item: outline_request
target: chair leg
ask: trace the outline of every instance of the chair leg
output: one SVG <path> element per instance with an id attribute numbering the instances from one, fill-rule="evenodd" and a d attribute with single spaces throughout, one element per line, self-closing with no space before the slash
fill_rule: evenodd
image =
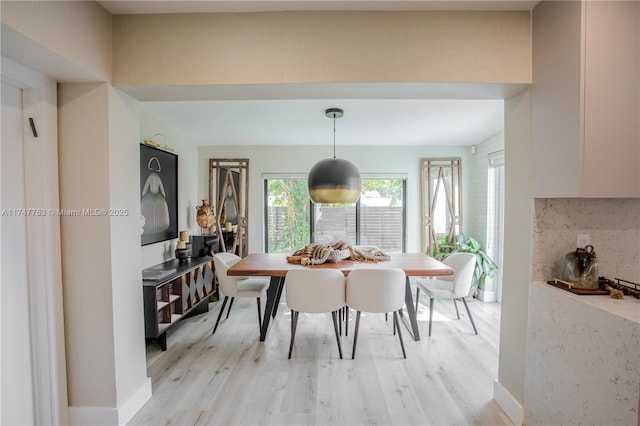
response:
<path id="1" fill-rule="evenodd" d="M 340 359 L 343 359 L 343 357 L 340 339 L 338 332 L 337 316 L 337 312 L 336 311 L 332 311 L 332 316 L 334 327 L 334 329 L 336 336 Z"/>
<path id="2" fill-rule="evenodd" d="M 396 319 L 395 321 L 396 317 L 396 313 L 394 310 L 393 325 L 393 334 L 395 337 L 396 333 Z M 387 315 L 387 313 L 384 314 Z"/>
<path id="3" fill-rule="evenodd" d="M 460 318 L 459 311 L 457 305 L 455 297 L 454 299 L 452 299 L 454 305 L 456 310 L 457 317 L 458 321 Z"/>
<path id="4" fill-rule="evenodd" d="M 259 329 L 261 332 L 262 326 L 262 322 L 261 305 L 261 301 L 259 296 L 257 299 L 258 318 L 259 324 Z"/>
<path id="5" fill-rule="evenodd" d="M 419 302 L 420 288 L 419 286 L 416 286 L 416 293 L 415 310 L 417 316 Z"/>
<path id="6" fill-rule="evenodd" d="M 355 353 L 356 349 L 358 332 L 359 328 L 359 324 L 361 312 L 357 310 L 356 319 L 356 323 L 355 328 L 353 345 L 352 352 L 352 359 L 355 359 Z"/>
<path id="7" fill-rule="evenodd" d="M 432 298 L 430 298 L 430 303 L 429 322 L 429 336 L 431 336 L 432 327 L 433 319 L 432 321 L 433 315 L 434 299 Z"/>
<path id="8" fill-rule="evenodd" d="M 462 300 L 468 314 L 473 328 L 476 335 L 478 334 L 476 327 L 469 309 L 466 301 L 464 297 L 463 296 Z"/>
<path id="9" fill-rule="evenodd" d="M 288 359 L 290 359 L 292 354 L 292 350 L 294 345 L 294 341 L 297 327 L 298 315 L 299 314 L 297 311 L 291 310 L 292 315 L 291 318 L 291 333 L 290 346 L 288 355 Z"/>
<path id="10" fill-rule="evenodd" d="M 349 307 L 345 305 L 344 309 L 345 321 L 345 336 L 348 336 L 348 331 L 349 313 Z"/>
<path id="11" fill-rule="evenodd" d="M 215 334 L 217 328 L 223 313 L 227 302 L 229 297 L 227 296 L 225 296 L 216 322 L 213 330 L 212 334 Z"/>
<path id="12" fill-rule="evenodd" d="M 235 297 L 231 297 L 230 303 L 228 309 L 227 314 L 225 318 L 226 319 L 228 319 L 230 312 L 231 309 L 235 299 Z"/>
<path id="13" fill-rule="evenodd" d="M 398 313 L 395 311 L 393 312 L 394 316 L 394 330 L 397 326 L 398 334 L 401 346 L 404 359 L 406 359 L 406 355 L 404 345 L 400 328 L 399 324 Z"/>

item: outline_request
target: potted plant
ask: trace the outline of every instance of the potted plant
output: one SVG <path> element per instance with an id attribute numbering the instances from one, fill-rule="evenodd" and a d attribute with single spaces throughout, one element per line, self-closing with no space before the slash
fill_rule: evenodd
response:
<path id="1" fill-rule="evenodd" d="M 457 253 L 473 253 L 476 257 L 476 262 L 471 290 L 474 294 L 477 287 L 483 288 L 486 277 L 493 278 L 497 270 L 497 265 L 482 249 L 479 242 L 473 238 L 461 233 L 454 237 L 454 241 L 449 241 L 448 236 L 443 236 L 438 238 L 438 243 L 434 249 L 433 257 L 439 260 L 443 260 L 452 254 Z"/>

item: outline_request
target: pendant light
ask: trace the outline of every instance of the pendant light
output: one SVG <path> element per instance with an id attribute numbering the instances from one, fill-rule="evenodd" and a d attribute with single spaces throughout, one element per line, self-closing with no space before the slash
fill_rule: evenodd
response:
<path id="1" fill-rule="evenodd" d="M 344 116 L 344 110 L 337 108 L 330 108 L 325 111 L 326 116 L 333 119 L 333 144 L 334 154 L 333 158 L 325 159 L 318 162 L 311 169 L 308 176 L 308 188 L 309 194 L 313 202 L 318 203 L 354 203 L 359 199 L 361 190 L 361 182 L 359 170 L 353 163 L 347 160 L 336 158 L 335 153 L 335 120 Z"/>

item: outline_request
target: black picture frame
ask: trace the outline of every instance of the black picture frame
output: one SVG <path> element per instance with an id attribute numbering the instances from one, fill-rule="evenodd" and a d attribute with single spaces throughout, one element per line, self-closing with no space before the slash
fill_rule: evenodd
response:
<path id="1" fill-rule="evenodd" d="M 141 246 L 178 238 L 178 155 L 148 145 L 140 144 L 140 187 L 141 215 L 144 220 L 141 224 Z"/>

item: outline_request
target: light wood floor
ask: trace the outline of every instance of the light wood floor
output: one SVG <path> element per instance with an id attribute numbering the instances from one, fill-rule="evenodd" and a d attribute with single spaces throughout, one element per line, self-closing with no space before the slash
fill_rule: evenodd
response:
<path id="1" fill-rule="evenodd" d="M 290 310 L 282 302 L 265 342 L 259 342 L 256 304 L 254 299 L 237 299 L 228 321 L 223 319 L 215 335 L 211 334 L 221 303 L 211 303 L 209 313 L 184 320 L 168 333 L 168 350 L 163 353 L 155 342 L 147 346 L 148 376 L 152 378 L 153 396 L 131 421 L 130 425 L 255 425 L 510 425 L 509 419 L 492 400 L 493 381 L 497 376 L 500 305 L 468 299 L 480 335 L 474 335 L 461 302 L 461 320 L 457 320 L 452 301 L 436 301 L 432 337 L 428 337 L 428 307 L 421 304 L 418 315 L 422 338 L 418 343 L 410 338 L 407 328 L 402 328 L 408 358 L 403 360 L 397 336 L 392 335 L 392 316 L 386 323 L 383 314 L 362 314 L 355 361 L 351 359 L 352 335 L 355 323 L 355 312 L 351 314 L 349 336 L 341 338 L 345 360 L 339 358 L 330 314 L 301 314 L 292 359 L 287 359 L 290 331 Z"/>

